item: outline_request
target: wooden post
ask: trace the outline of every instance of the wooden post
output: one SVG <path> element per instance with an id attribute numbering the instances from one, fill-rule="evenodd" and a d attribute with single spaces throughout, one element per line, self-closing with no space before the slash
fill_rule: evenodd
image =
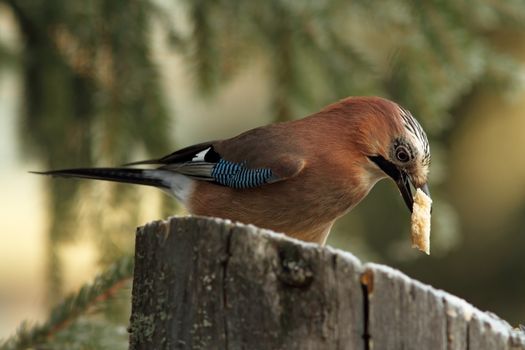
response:
<path id="1" fill-rule="evenodd" d="M 512 328 L 505 322 L 478 310 L 458 298 L 415 281 L 388 267 L 374 264 L 363 264 L 351 254 L 312 244 L 307 244 L 264 230 L 217 219 L 186 217 L 151 223 L 137 230 L 130 336 L 130 349 L 445 349 L 508 349 L 525 350 L 525 334 Z"/>

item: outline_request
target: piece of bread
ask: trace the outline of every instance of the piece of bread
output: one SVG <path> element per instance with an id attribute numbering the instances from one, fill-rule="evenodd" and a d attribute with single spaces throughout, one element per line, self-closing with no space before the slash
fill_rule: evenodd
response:
<path id="1" fill-rule="evenodd" d="M 411 233 L 412 247 L 415 247 L 429 255 L 430 253 L 430 235 L 431 213 L 431 208 L 432 200 L 422 190 L 418 188 L 414 197 L 413 211 L 411 217 Z"/>

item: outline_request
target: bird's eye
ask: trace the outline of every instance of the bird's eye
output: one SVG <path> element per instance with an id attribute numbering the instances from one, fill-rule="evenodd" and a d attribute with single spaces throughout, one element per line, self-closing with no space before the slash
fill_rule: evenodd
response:
<path id="1" fill-rule="evenodd" d="M 411 157 L 409 152 L 408 149 L 403 146 L 399 146 L 396 150 L 395 157 L 396 155 L 397 160 L 403 163 L 405 163 L 409 161 Z"/>

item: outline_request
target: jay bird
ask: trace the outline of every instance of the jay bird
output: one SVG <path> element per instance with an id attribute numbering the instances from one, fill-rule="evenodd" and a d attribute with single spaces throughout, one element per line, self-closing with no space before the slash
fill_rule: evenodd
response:
<path id="1" fill-rule="evenodd" d="M 36 173 L 47 175 L 105 180 L 153 186 L 161 189 L 177 198 L 193 214 L 223 218 L 250 224 L 280 232 L 301 240 L 324 244 L 331 228 L 336 219 L 348 212 L 365 197 L 377 181 L 389 177 L 395 182 L 408 208 L 412 211 L 413 201 L 411 187 L 420 188 L 428 195 L 427 177 L 430 160 L 429 144 L 425 132 L 410 112 L 391 101 L 377 97 L 350 97 L 326 107 L 318 112 L 305 118 L 256 128 L 229 139 L 201 143 L 181 149 L 161 158 L 130 163 L 116 168 L 87 168 L 56 170 Z M 152 169 L 127 167 L 136 165 L 158 165 Z"/>

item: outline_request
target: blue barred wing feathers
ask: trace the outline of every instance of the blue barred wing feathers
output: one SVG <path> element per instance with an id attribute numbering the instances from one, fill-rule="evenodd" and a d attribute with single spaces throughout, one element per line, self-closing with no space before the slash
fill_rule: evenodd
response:
<path id="1" fill-rule="evenodd" d="M 269 182 L 273 179 L 273 175 L 271 169 L 267 168 L 262 168 L 250 169 L 246 167 L 245 163 L 236 163 L 227 161 L 221 158 L 214 166 L 211 174 L 215 182 L 232 188 L 243 189 L 257 187 Z"/>

